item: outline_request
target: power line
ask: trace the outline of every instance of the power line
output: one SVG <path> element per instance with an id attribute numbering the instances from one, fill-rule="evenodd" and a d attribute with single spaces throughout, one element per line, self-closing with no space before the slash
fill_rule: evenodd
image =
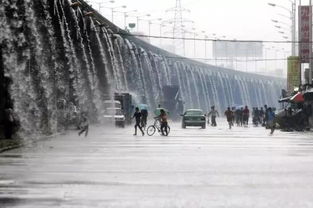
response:
<path id="1" fill-rule="evenodd" d="M 188 59 L 188 60 L 192 59 L 196 60 L 211 61 L 216 61 L 214 60 L 221 61 L 226 61 L 233 60 L 235 62 L 254 62 L 258 61 L 256 62 L 269 61 L 284 61 L 288 60 L 287 58 L 271 59 L 251 59 L 251 58 L 246 60 L 245 58 L 244 60 L 238 59 L 216 58 L 218 59 L 214 58 L 193 58 L 183 57 L 167 56 L 163 56 L 161 57 L 176 59 Z"/>
<path id="2" fill-rule="evenodd" d="M 195 41 L 193 40 L 202 41 L 221 42 L 240 42 L 247 43 L 251 42 L 258 43 L 286 43 L 284 44 L 291 43 L 295 43 L 302 44 L 313 43 L 313 41 L 311 42 L 295 41 L 291 41 L 283 40 L 285 41 L 273 40 L 247 40 L 239 39 L 241 40 L 235 39 L 237 40 L 229 39 L 222 39 L 204 38 L 196 38 L 180 37 L 162 36 L 150 35 L 137 34 L 133 34 L 124 32 L 120 32 L 115 34 L 126 36 L 130 36 L 146 38 L 166 39 L 175 39 L 188 40 Z"/>

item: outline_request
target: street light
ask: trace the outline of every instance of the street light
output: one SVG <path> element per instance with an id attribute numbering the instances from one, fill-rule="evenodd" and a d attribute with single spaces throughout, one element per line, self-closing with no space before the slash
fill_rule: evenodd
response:
<path id="1" fill-rule="evenodd" d="M 114 19 L 114 15 L 115 9 L 120 8 L 127 8 L 127 6 L 125 5 L 121 6 L 113 7 L 104 7 L 107 8 L 111 9 L 111 20 L 113 24 Z"/>
<path id="2" fill-rule="evenodd" d="M 126 24 L 127 20 L 127 17 L 129 17 L 128 13 L 129 14 L 130 13 L 137 12 L 137 10 L 131 10 L 127 11 L 123 11 L 125 12 L 119 11 L 113 11 L 116 12 L 123 13 L 124 19 L 124 28 L 127 28 L 127 24 L 126 26 L 127 22 Z"/>
<path id="3" fill-rule="evenodd" d="M 204 44 L 204 47 L 205 47 L 205 59 L 207 58 L 207 39 L 208 39 L 208 35 L 206 35 L 206 31 L 201 31 L 203 34 L 205 39 L 205 44 Z M 206 60 L 205 61 L 206 61 Z"/>
<path id="4" fill-rule="evenodd" d="M 268 3 L 268 5 L 275 7 L 277 5 L 273 3 Z"/>
<path id="5" fill-rule="evenodd" d="M 276 20 L 277 19 L 272 19 L 272 22 L 279 24 L 283 24 L 289 26 L 291 25 L 285 22 Z"/>
<path id="6" fill-rule="evenodd" d="M 149 17 L 152 15 L 150 14 L 144 14 L 146 15 L 136 16 L 137 24 L 137 32 L 139 32 L 139 20 L 141 20 L 140 17 Z"/>
<path id="7" fill-rule="evenodd" d="M 160 47 L 162 44 L 162 37 L 163 33 L 162 28 L 164 28 L 165 27 L 174 24 L 170 21 L 163 21 L 158 25 L 160 26 L 159 29 L 160 43 Z"/>
<path id="8" fill-rule="evenodd" d="M 194 37 L 194 59 L 196 56 L 196 36 L 198 36 L 198 34 L 196 32 L 196 28 L 192 28 Z"/>
<path id="9" fill-rule="evenodd" d="M 217 58 L 216 49 L 216 45 L 217 41 L 216 43 L 217 37 L 216 33 L 213 33 L 212 35 L 214 39 L 214 42 L 212 42 L 212 46 L 214 55 L 215 62 L 215 66 L 217 66 Z"/>
<path id="10" fill-rule="evenodd" d="M 278 25 L 273 26 L 277 28 L 279 28 L 277 29 L 288 31 L 289 32 L 288 28 Z"/>
<path id="11" fill-rule="evenodd" d="M 101 12 L 101 8 L 106 8 L 101 6 L 102 4 L 111 3 L 115 3 L 115 1 L 114 0 L 110 0 L 110 1 L 103 2 L 99 2 L 97 3 L 98 5 L 98 10 L 100 14 Z"/>
<path id="12" fill-rule="evenodd" d="M 148 24 L 149 38 L 150 41 L 151 37 L 150 39 L 151 32 L 151 24 L 153 24 L 153 21 L 162 21 L 162 18 L 158 18 L 154 19 L 150 19 L 148 20 Z"/>
<path id="13" fill-rule="evenodd" d="M 291 50 L 292 51 L 291 53 L 293 57 L 295 54 L 295 43 L 296 23 L 296 0 L 290 0 L 291 4 L 291 11 L 290 9 L 280 5 L 278 5 L 274 3 L 268 3 L 269 6 L 282 8 L 283 9 L 287 11 L 290 15 L 291 27 L 291 35 L 292 39 Z M 278 22 L 277 20 L 276 24 Z"/>

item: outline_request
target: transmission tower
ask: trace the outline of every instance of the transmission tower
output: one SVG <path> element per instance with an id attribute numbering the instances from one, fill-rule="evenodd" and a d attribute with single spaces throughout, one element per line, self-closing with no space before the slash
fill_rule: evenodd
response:
<path id="1" fill-rule="evenodd" d="M 173 13 L 174 17 L 166 21 L 172 24 L 172 28 L 170 32 L 173 38 L 173 42 L 174 52 L 178 54 L 185 55 L 185 40 L 184 40 L 186 32 L 186 27 L 188 23 L 192 23 L 193 21 L 184 18 L 183 15 L 190 12 L 190 10 L 183 8 L 182 5 L 181 0 L 176 0 L 176 6 L 172 8 L 167 10 L 168 13 Z"/>

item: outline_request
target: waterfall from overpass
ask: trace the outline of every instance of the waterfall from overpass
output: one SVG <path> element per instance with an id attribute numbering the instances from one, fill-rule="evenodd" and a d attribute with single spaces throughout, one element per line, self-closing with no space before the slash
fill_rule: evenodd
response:
<path id="1" fill-rule="evenodd" d="M 53 133 L 63 124 L 65 117 L 62 107 L 62 103 L 72 103 L 88 113 L 90 118 L 96 121 L 103 112 L 103 102 L 108 94 L 116 92 L 129 92 L 136 96 L 144 96 L 151 109 L 155 108 L 163 97 L 162 86 L 177 85 L 185 108 L 200 108 L 207 110 L 214 104 L 221 112 L 228 106 L 239 105 L 247 105 L 251 107 L 267 105 L 276 107 L 281 89 L 285 87 L 285 80 L 240 72 L 205 64 L 177 56 L 153 46 L 128 34 L 118 32 L 118 28 L 108 21 L 104 24 L 100 24 L 93 16 L 88 14 L 90 8 L 79 6 L 71 6 L 71 2 L 67 0 L 39 1 L 15 1 L 3 0 L 0 9 L 1 18 L 0 41 L 2 52 L 2 63 L 4 76 L 12 81 L 8 93 L 13 103 L 14 111 L 21 121 L 23 133 Z"/>

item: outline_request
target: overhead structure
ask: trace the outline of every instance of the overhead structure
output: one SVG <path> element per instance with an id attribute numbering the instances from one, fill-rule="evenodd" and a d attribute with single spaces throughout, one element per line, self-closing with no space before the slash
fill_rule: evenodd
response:
<path id="1" fill-rule="evenodd" d="M 174 17 L 171 19 L 164 22 L 170 22 L 173 26 L 170 32 L 173 38 L 173 41 L 174 53 L 182 55 L 185 55 L 185 44 L 184 37 L 185 39 L 186 24 L 191 22 L 193 21 L 184 18 L 184 13 L 189 12 L 191 11 L 187 9 L 182 7 L 182 3 L 181 0 L 176 0 L 176 4 L 174 8 L 168 9 L 167 12 L 169 12 L 173 13 Z"/>

